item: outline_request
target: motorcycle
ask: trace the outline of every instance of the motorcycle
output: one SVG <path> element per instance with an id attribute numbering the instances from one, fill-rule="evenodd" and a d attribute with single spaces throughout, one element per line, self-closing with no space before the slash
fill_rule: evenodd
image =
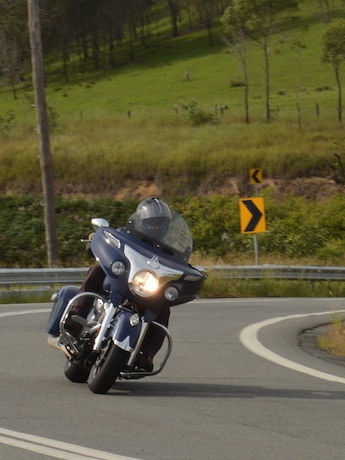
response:
<path id="1" fill-rule="evenodd" d="M 90 390 L 97 394 L 105 394 L 114 384 L 117 379 L 131 380 L 159 374 L 163 369 L 172 351 L 172 336 L 167 328 L 155 320 L 162 309 L 196 300 L 206 277 L 205 270 L 194 267 L 188 263 L 192 250 L 192 236 L 187 224 L 180 214 L 171 210 L 171 217 L 164 236 L 155 237 L 154 232 L 137 230 L 136 215 L 132 216 L 124 229 L 113 229 L 104 218 L 95 218 L 91 221 L 94 231 L 91 238 L 81 241 L 86 243 L 105 274 L 103 293 L 86 292 L 78 293 L 78 286 L 65 286 L 54 296 L 52 311 L 47 324 L 47 332 L 58 339 L 58 345 L 67 358 L 64 370 L 65 375 L 71 382 L 87 383 Z M 137 371 L 135 365 L 148 330 L 153 327 L 159 328 L 164 337 L 164 349 L 152 371 Z M 66 327 L 66 320 L 73 311 L 73 305 L 84 295 L 93 299 L 93 306 L 87 318 L 72 314 L 71 319 L 80 326 L 80 333 L 75 338 Z"/>

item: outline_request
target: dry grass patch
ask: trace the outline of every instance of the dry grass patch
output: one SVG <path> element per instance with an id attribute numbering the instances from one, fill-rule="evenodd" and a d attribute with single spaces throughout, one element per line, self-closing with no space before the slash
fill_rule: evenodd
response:
<path id="1" fill-rule="evenodd" d="M 318 345 L 323 349 L 337 356 L 345 356 L 345 323 L 337 316 L 333 321 L 328 327 L 327 334 L 318 338 Z"/>

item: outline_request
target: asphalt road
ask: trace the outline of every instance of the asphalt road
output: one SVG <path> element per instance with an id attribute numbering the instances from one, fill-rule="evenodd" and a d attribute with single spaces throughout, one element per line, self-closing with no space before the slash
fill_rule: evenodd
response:
<path id="1" fill-rule="evenodd" d="M 332 320 L 333 311 L 345 310 L 345 299 L 222 299 L 199 301 L 173 308 L 170 327 L 174 340 L 173 352 L 163 372 L 157 376 L 133 382 L 119 381 L 107 395 L 95 395 L 83 384 L 72 384 L 63 375 L 64 356 L 46 345 L 45 326 L 50 305 L 0 305 L 0 354 L 1 372 L 0 459 L 13 460 L 36 460 L 56 458 L 75 460 L 91 459 L 190 460 L 308 460 L 343 460 L 345 453 L 344 425 L 345 401 L 345 367 L 337 366 L 306 353 L 298 347 L 297 336 L 299 330 Z"/>

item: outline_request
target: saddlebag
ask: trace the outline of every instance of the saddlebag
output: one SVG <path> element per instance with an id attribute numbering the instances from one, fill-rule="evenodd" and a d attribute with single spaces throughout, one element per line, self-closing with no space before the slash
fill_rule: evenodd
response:
<path id="1" fill-rule="evenodd" d="M 57 337 L 60 333 L 60 329 L 59 324 L 60 324 L 60 320 L 66 308 L 68 303 L 78 292 L 79 288 L 75 286 L 65 286 L 58 292 L 54 300 L 53 308 L 48 321 L 46 328 L 47 333 Z"/>

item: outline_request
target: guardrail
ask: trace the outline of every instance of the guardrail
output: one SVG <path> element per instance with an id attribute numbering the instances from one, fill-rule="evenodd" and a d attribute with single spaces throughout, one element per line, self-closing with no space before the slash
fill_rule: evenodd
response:
<path id="1" fill-rule="evenodd" d="M 266 279 L 270 278 L 275 279 L 303 280 L 324 281 L 341 281 L 345 280 L 345 267 L 300 266 L 272 265 L 251 265 L 240 266 L 225 265 L 221 266 L 207 266 L 202 268 L 211 273 L 217 272 L 217 277 L 227 279 Z M 39 269 L 0 269 L 0 289 L 6 289 L 39 286 L 41 287 L 46 286 L 53 287 L 61 285 L 76 284 L 81 284 L 89 268 L 41 268 Z"/>
<path id="2" fill-rule="evenodd" d="M 241 279 L 278 279 L 301 280 L 324 281 L 345 281 L 345 267 L 334 267 L 312 266 L 296 266 L 274 265 L 233 266 L 225 265 L 227 266 L 218 266 L 208 267 L 212 271 L 216 271 L 218 277 L 224 278 Z"/>
<path id="3" fill-rule="evenodd" d="M 40 269 L 0 269 L 0 303 L 9 303 L 46 302 L 50 299 L 51 295 L 64 285 L 80 285 L 87 274 L 88 268 L 42 268 Z M 345 267 L 298 266 L 268 265 L 238 266 L 224 265 L 222 266 L 206 266 L 202 268 L 210 274 L 215 274 L 216 278 L 231 279 L 251 279 L 255 280 L 264 279 L 277 279 L 313 281 L 345 281 Z"/>
<path id="4" fill-rule="evenodd" d="M 43 268 L 41 269 L 0 269 L 0 288 L 8 288 L 16 286 L 18 287 L 25 286 L 50 286 L 74 284 L 80 284 L 84 278 L 89 268 Z"/>

